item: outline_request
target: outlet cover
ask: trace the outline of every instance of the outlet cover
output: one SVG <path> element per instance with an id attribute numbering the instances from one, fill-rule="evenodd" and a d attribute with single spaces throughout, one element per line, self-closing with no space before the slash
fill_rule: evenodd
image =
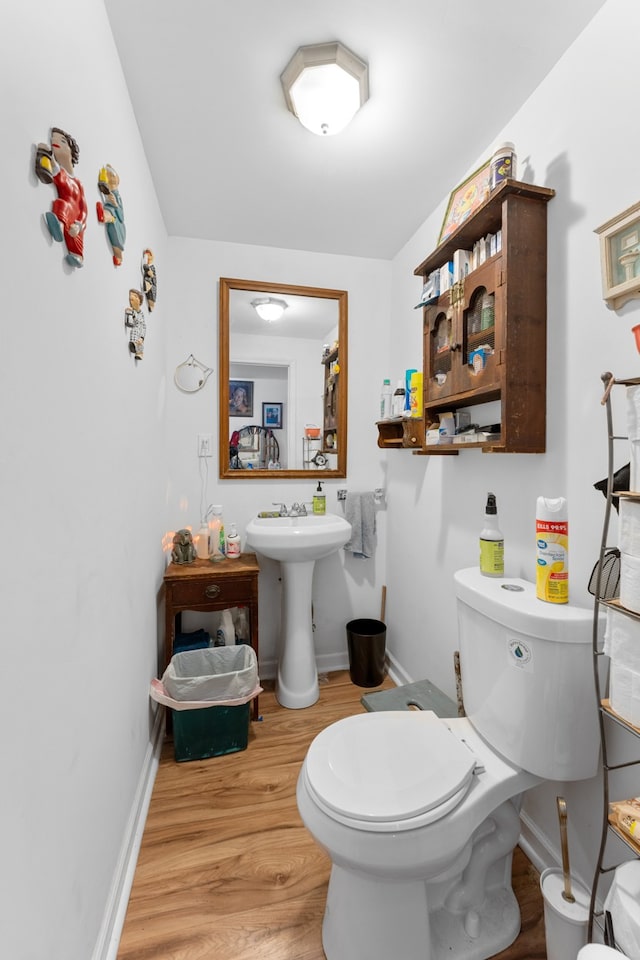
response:
<path id="1" fill-rule="evenodd" d="M 213 438 L 212 434 L 198 434 L 197 441 L 198 457 L 213 457 Z"/>

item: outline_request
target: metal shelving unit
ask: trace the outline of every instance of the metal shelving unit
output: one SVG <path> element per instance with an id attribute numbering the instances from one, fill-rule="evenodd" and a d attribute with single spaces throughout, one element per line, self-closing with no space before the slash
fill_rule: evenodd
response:
<path id="1" fill-rule="evenodd" d="M 623 841 L 633 856 L 640 857 L 640 846 L 624 834 L 610 821 L 609 814 L 611 775 L 616 771 L 640 765 L 640 759 L 617 763 L 610 763 L 608 745 L 608 725 L 614 724 L 622 728 L 631 735 L 640 738 L 640 730 L 615 713 L 611 708 L 608 696 L 609 672 L 607 667 L 605 681 L 601 681 L 601 658 L 606 655 L 599 648 L 599 625 L 602 611 L 610 608 L 639 622 L 638 632 L 640 641 L 640 615 L 623 607 L 619 599 L 603 599 L 603 576 L 605 556 L 609 549 L 608 540 L 613 496 L 640 501 L 640 492 L 614 491 L 614 460 L 616 441 L 628 441 L 628 436 L 614 434 L 611 392 L 615 386 L 640 386 L 640 378 L 618 380 L 609 372 L 601 375 L 605 388 L 601 403 L 606 407 L 608 469 L 606 503 L 594 593 L 594 610 L 592 639 L 594 683 L 598 706 L 603 772 L 603 810 L 601 839 L 592 887 L 589 912 L 589 942 L 594 940 L 594 927 L 597 923 L 603 931 L 606 944 L 608 937 L 608 931 L 602 913 L 596 909 L 598 890 L 602 876 L 613 871 L 621 861 L 605 866 L 605 858 L 609 839 L 614 836 Z"/>

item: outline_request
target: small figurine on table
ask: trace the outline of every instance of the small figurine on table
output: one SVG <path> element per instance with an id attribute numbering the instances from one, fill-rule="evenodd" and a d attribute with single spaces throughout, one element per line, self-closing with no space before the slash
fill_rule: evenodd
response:
<path id="1" fill-rule="evenodd" d="M 143 359 L 144 343 L 146 332 L 146 323 L 142 309 L 143 295 L 140 290 L 133 288 L 129 290 L 129 306 L 125 311 L 125 326 L 130 328 L 129 339 L 129 351 L 134 354 L 135 359 L 139 360 Z"/>
<path id="2" fill-rule="evenodd" d="M 173 546 L 171 556 L 172 561 L 179 564 L 190 563 L 196 559 L 196 550 L 193 541 L 191 531 L 187 529 L 181 529 L 174 534 L 173 541 Z"/>
<path id="3" fill-rule="evenodd" d="M 108 164 L 100 169 L 98 180 L 98 187 L 103 196 L 103 201 L 96 202 L 96 209 L 98 221 L 106 224 L 107 235 L 113 251 L 113 262 L 115 266 L 121 265 L 126 237 L 126 230 L 122 200 L 118 187 L 120 180 L 118 174 L 112 166 Z"/>
<path id="4" fill-rule="evenodd" d="M 153 252 L 148 248 L 144 250 L 142 263 L 143 285 L 143 290 L 146 296 L 148 309 L 151 313 L 155 307 L 157 290 L 157 278 Z"/>
<path id="5" fill-rule="evenodd" d="M 79 158 L 79 147 L 74 138 L 58 127 L 52 127 L 51 132 L 51 144 L 39 143 L 36 148 L 35 169 L 36 175 L 41 182 L 55 185 L 57 192 L 57 198 L 52 205 L 52 210 L 45 214 L 45 220 L 49 231 L 53 239 L 58 242 L 65 241 L 67 252 L 66 261 L 77 268 L 83 266 L 83 242 L 87 219 L 87 206 L 82 183 L 74 176 L 74 168 Z"/>

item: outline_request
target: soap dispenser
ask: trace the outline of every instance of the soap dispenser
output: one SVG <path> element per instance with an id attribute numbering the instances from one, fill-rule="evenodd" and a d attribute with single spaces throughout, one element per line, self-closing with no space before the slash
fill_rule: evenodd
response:
<path id="1" fill-rule="evenodd" d="M 313 515 L 324 515 L 326 512 L 326 497 L 322 489 L 322 484 L 319 480 L 316 491 L 313 497 Z"/>

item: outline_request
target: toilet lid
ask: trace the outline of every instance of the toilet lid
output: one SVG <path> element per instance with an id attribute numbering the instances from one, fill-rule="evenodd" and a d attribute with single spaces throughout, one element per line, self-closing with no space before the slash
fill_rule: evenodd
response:
<path id="1" fill-rule="evenodd" d="M 477 761 L 470 749 L 453 735 L 447 725 L 431 711 L 381 711 L 350 717 L 329 726 L 316 737 L 307 753 L 306 770 L 311 787 L 328 807 L 343 815 L 365 821 L 393 821 L 418 816 L 442 804 L 458 792 L 463 799 Z"/>

